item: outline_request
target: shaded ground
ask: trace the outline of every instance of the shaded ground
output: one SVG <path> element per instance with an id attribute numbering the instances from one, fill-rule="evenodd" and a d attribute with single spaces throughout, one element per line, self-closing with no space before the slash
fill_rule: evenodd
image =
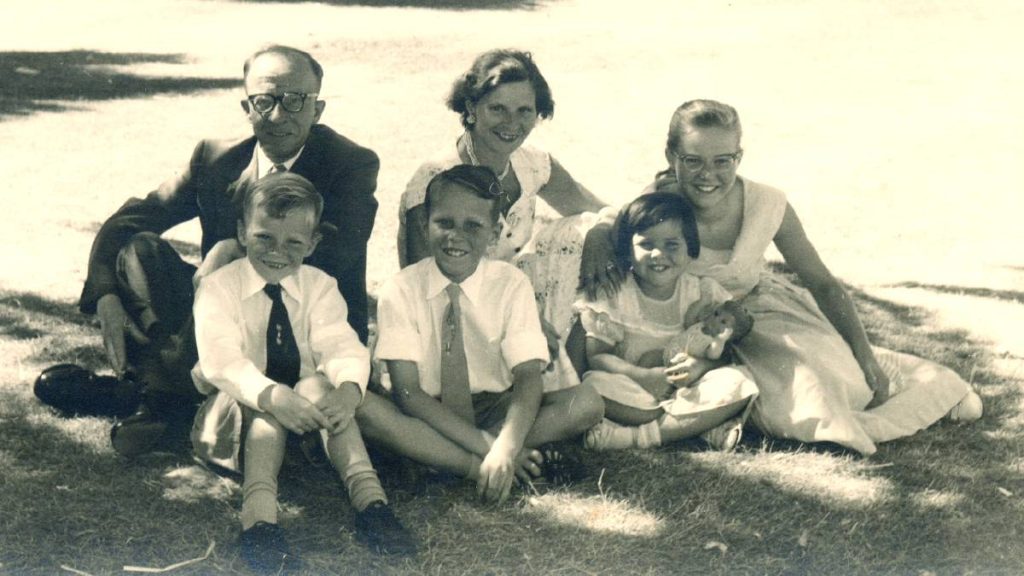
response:
<path id="1" fill-rule="evenodd" d="M 58 52 L 0 52 L 0 75 L 5 79 L 0 85 L 0 120 L 6 115 L 23 115 L 39 111 L 58 112 L 74 106 L 73 102 L 143 97 L 163 93 L 186 94 L 191 92 L 240 86 L 241 82 L 236 78 L 208 78 L 175 76 L 145 76 L 126 72 L 127 68 L 138 64 L 159 63 L 186 66 L 189 62 L 184 54 L 110 53 L 87 50 Z"/>
<path id="2" fill-rule="evenodd" d="M 288 464 L 281 476 L 282 521 L 311 574 L 334 573 L 421 574 L 425 573 L 880 574 L 1017 573 L 1024 569 L 1023 539 L 1024 433 L 1019 383 L 999 375 L 991 354 L 958 331 L 936 329 L 926 311 L 853 292 L 872 337 L 881 344 L 939 359 L 975 380 L 989 411 L 984 421 L 966 429 L 943 422 L 909 439 L 884 445 L 877 456 L 863 460 L 833 447 L 766 439 L 749 429 L 738 454 L 707 453 L 697 440 L 655 450 L 586 455 L 592 478 L 572 488 L 522 490 L 504 507 L 475 504 L 473 486 L 442 479 L 378 454 L 377 465 L 399 516 L 425 541 L 425 553 L 411 560 L 388 560 L 369 555 L 352 537 L 352 516 L 340 484 L 331 472 Z M 61 419 L 34 402 L 28 387 L 33 373 L 48 362 L 73 361 L 98 369 L 104 365 L 93 320 L 77 313 L 72 304 L 23 293 L 0 292 L 0 353 L 23 362 L 22 377 L 6 372 L 0 390 L 0 454 L 5 520 L 0 527 L 0 573 L 57 573 L 62 566 L 95 574 L 119 572 L 124 564 L 158 567 L 201 555 L 213 540 L 214 555 L 178 574 L 244 574 L 236 544 L 239 491 L 237 477 L 220 477 L 194 465 L 188 455 L 156 454 L 129 463 L 114 455 L 106 438 L 111 421 L 93 418 Z"/>

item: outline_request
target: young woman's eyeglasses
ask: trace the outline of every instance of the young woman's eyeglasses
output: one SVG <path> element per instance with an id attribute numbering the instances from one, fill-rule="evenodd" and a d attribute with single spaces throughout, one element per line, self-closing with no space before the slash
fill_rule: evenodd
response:
<path id="1" fill-rule="evenodd" d="M 730 154 L 716 156 L 710 159 L 710 170 L 713 172 L 724 172 L 733 169 L 737 164 L 742 155 L 742 150 L 738 150 L 737 152 Z M 675 153 L 682 165 L 688 172 L 695 173 L 702 171 L 708 164 L 708 160 L 699 156 Z"/>
<path id="2" fill-rule="evenodd" d="M 290 113 L 297 113 L 302 111 L 305 101 L 310 97 L 314 102 L 318 93 L 307 93 L 285 92 L 279 95 L 267 94 L 258 94 L 246 96 L 255 111 L 262 115 L 267 115 L 271 113 L 276 105 L 280 104 L 283 109 Z"/>

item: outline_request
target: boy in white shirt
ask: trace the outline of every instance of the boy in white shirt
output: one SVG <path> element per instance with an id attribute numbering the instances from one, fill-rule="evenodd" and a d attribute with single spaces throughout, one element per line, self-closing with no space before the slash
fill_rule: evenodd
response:
<path id="1" fill-rule="evenodd" d="M 405 268 L 383 286 L 379 292 L 377 358 L 386 362 L 393 404 L 387 399 L 369 393 L 358 415 L 367 436 L 414 460 L 476 480 L 479 494 L 488 501 L 505 501 L 515 476 L 527 481 L 558 466 L 558 453 L 549 449 L 547 462 L 537 447 L 576 436 L 601 420 L 604 404 L 592 388 L 580 386 L 544 394 L 540 375 L 550 360 L 546 339 L 542 330 L 531 285 L 526 275 L 508 263 L 483 258 L 489 243 L 497 240 L 500 183 L 487 167 L 459 165 L 438 174 L 428 185 L 425 204 L 428 242 L 432 256 Z"/>
<path id="2" fill-rule="evenodd" d="M 367 453 L 353 415 L 362 398 L 369 375 L 369 354 L 347 322 L 347 306 L 332 277 L 301 262 L 312 253 L 320 237 L 317 229 L 324 202 L 311 183 L 297 174 L 285 172 L 261 178 L 244 198 L 237 234 L 247 256 L 226 265 L 202 280 L 194 305 L 199 361 L 193 371 L 193 379 L 200 392 L 210 395 L 196 416 L 192 439 L 198 457 L 243 474 L 241 554 L 257 573 L 296 569 L 299 560 L 289 549 L 277 522 L 277 477 L 283 461 L 288 433 L 323 435 L 329 459 L 341 475 L 356 511 L 356 536 L 380 553 L 413 553 L 416 543 L 394 516 Z"/>

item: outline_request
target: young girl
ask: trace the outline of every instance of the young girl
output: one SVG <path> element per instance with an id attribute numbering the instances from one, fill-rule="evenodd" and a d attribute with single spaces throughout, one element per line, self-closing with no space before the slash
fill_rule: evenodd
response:
<path id="1" fill-rule="evenodd" d="M 730 366 L 717 367 L 696 380 L 688 375 L 701 362 L 723 363 L 680 353 L 661 365 L 662 352 L 671 339 L 701 320 L 731 296 L 716 282 L 684 273 L 687 261 L 698 256 L 699 246 L 693 214 L 680 195 L 658 193 L 641 196 L 622 209 L 615 223 L 615 246 L 618 266 L 631 272 L 615 296 L 593 302 L 579 301 L 577 305 L 586 334 L 586 353 L 591 370 L 584 375 L 584 382 L 593 386 L 606 400 L 606 419 L 587 433 L 586 446 L 598 450 L 654 446 L 700 434 L 714 449 L 726 451 L 733 449 L 742 435 L 742 423 L 748 408 L 756 394 L 756 387 L 743 369 Z"/>

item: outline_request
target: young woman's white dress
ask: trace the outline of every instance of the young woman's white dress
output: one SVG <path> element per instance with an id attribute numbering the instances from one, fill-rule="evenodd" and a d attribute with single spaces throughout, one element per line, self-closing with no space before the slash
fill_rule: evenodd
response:
<path id="1" fill-rule="evenodd" d="M 742 230 L 732 250 L 715 250 L 702 246 L 699 258 L 689 263 L 687 272 L 715 279 L 748 309 L 755 319 L 752 332 L 743 338 L 736 347 L 737 358 L 749 369 L 760 392 L 750 419 L 766 434 L 809 442 L 834 442 L 865 454 L 875 453 L 877 443 L 911 435 L 943 418 L 971 389 L 954 371 L 927 360 L 875 347 L 876 358 L 891 380 L 891 398 L 881 406 L 864 411 L 873 396 L 849 346 L 822 313 L 810 293 L 765 268 L 764 254 L 781 225 L 788 201 L 780 190 L 739 178 L 745 192 Z M 676 185 L 659 183 L 659 190 Z"/>

